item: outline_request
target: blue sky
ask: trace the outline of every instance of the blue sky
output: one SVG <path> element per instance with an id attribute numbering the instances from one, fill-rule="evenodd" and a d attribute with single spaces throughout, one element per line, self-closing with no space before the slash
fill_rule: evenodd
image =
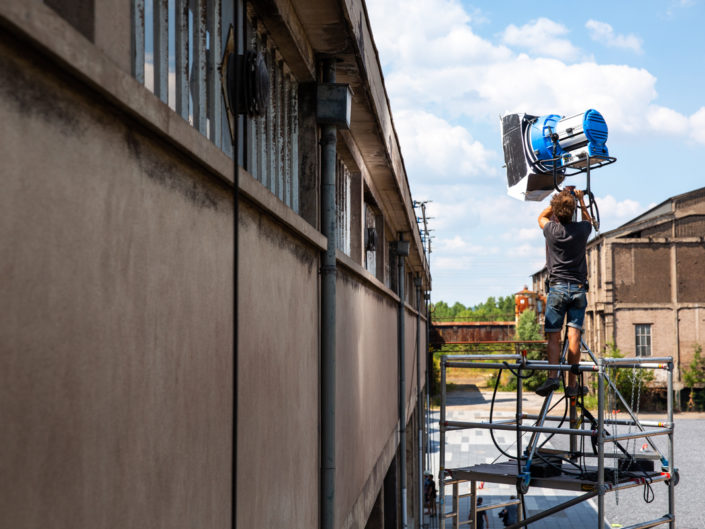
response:
<path id="1" fill-rule="evenodd" d="M 705 186 L 705 114 L 705 0 L 559 2 L 427 0 L 366 0 L 413 197 L 417 200 L 430 200 L 430 227 L 435 229 L 431 258 L 433 301 L 460 302 L 469 305 L 520 290 L 545 262 L 543 238 L 535 219 L 548 202 L 521 202 L 507 195 L 498 117 L 505 112 L 572 115 L 594 107 L 604 115 L 609 128 L 608 149 L 618 162 L 593 173 L 591 186 L 600 208 L 603 232 L 613 229 L 668 197 Z M 584 177 L 573 177 L 568 183 L 585 188 Z"/>

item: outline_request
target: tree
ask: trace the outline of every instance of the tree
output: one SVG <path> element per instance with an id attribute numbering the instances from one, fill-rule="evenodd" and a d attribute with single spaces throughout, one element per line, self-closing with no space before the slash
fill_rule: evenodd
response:
<path id="1" fill-rule="evenodd" d="M 533 309 L 528 309 L 523 311 L 518 320 L 516 328 L 516 334 L 517 340 L 525 341 L 534 340 L 543 340 L 543 334 L 541 328 L 541 326 L 538 321 L 537 316 Z"/>
<path id="2" fill-rule="evenodd" d="M 608 374 L 623 398 L 628 402 L 630 407 L 638 406 L 640 404 L 634 400 L 644 397 L 647 401 L 651 398 L 647 386 L 654 378 L 653 371 L 648 369 L 628 368 L 613 368 L 608 370 Z M 605 356 L 612 358 L 621 358 L 625 355 L 618 349 L 614 343 L 608 343 Z M 620 400 L 614 397 L 612 404 L 619 408 L 625 408 Z M 605 386 L 605 395 L 609 396 L 609 386 Z"/>
<path id="3" fill-rule="evenodd" d="M 534 341 L 543 340 L 544 336 L 536 314 L 533 309 L 527 309 L 521 313 L 516 328 L 516 339 L 522 341 Z M 542 370 L 537 370 L 529 377 L 524 380 L 524 385 L 526 389 L 533 390 L 540 386 L 547 377 L 547 372 Z M 527 358 L 531 360 L 537 360 L 542 358 L 545 348 L 542 346 L 526 344 Z M 513 376 L 509 384 L 510 386 L 516 383 L 515 379 Z"/>

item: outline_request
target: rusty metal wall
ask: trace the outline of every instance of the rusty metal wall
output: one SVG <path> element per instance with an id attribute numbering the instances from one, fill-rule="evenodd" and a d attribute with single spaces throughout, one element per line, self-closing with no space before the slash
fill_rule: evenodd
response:
<path id="1" fill-rule="evenodd" d="M 432 324 L 430 334 L 430 344 L 437 344 L 460 342 L 510 341 L 515 339 L 515 322 L 454 322 L 449 324 L 439 323 Z"/>

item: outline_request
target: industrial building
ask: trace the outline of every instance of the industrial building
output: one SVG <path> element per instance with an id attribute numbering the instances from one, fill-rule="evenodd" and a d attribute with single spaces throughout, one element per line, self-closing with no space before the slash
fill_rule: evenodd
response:
<path id="1" fill-rule="evenodd" d="M 673 356 L 676 372 L 675 389 L 682 389 L 681 367 L 687 367 L 694 355 L 694 345 L 705 343 L 705 285 L 703 272 L 705 265 L 705 187 L 666 200 L 616 229 L 599 234 L 587 244 L 588 276 L 590 287 L 585 323 L 586 344 L 595 352 L 603 351 L 608 343 L 613 343 L 626 356 Z M 545 268 L 533 275 L 533 290 L 542 290 L 547 273 Z"/>
<path id="2" fill-rule="evenodd" d="M 0 344 L 0 510 L 3 527 L 108 528 L 390 528 L 418 526 L 420 515 L 427 322 L 425 303 L 431 279 L 364 0 L 266 0 L 254 2 L 207 0 L 39 0 L 0 2 L 0 96 L 2 175 L 0 238 L 2 249 Z"/>

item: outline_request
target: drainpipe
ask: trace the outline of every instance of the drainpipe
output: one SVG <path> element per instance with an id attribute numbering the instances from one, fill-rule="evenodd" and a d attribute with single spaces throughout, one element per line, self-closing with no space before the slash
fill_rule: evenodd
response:
<path id="1" fill-rule="evenodd" d="M 336 323 L 336 218 L 335 188 L 336 166 L 336 126 L 331 124 L 321 125 L 321 143 L 322 153 L 321 168 L 322 190 L 322 233 L 328 239 L 321 270 L 321 433 L 321 529 L 333 529 L 335 521 L 334 515 L 335 499 L 335 449 L 336 347 L 335 331 Z M 333 59 L 326 59 L 322 65 L 324 83 L 335 83 L 335 63 Z"/>
<path id="2" fill-rule="evenodd" d="M 239 313 L 238 309 L 239 297 L 239 169 L 239 154 L 242 141 L 239 124 L 240 120 L 238 114 L 240 91 L 236 89 L 243 81 L 239 70 L 235 68 L 233 89 L 229 96 L 233 102 L 235 125 L 232 141 L 233 151 L 233 190 L 232 194 L 233 204 L 233 336 L 232 407 L 233 411 L 232 420 L 231 502 L 231 529 L 237 529 L 237 507 L 238 443 L 239 371 L 239 351 L 238 347 L 239 327 Z M 236 55 L 245 49 L 245 36 L 240 24 L 245 20 L 245 2 L 238 1 L 233 4 L 232 20 Z"/>
<path id="3" fill-rule="evenodd" d="M 425 407 L 426 419 L 425 426 L 426 442 L 425 446 L 426 454 L 426 468 L 431 470 L 431 465 L 430 426 L 430 402 L 431 376 L 433 361 L 433 357 L 429 346 L 430 340 L 430 292 L 426 291 L 424 294 L 426 323 L 426 367 L 425 378 L 426 396 Z"/>
<path id="4" fill-rule="evenodd" d="M 420 316 L 421 304 L 421 292 L 422 282 L 421 278 L 418 274 L 415 279 L 416 295 L 417 324 L 416 347 L 416 372 L 417 392 L 416 411 L 418 430 L 418 518 L 420 527 L 423 520 L 423 408 L 421 395 L 420 372 L 420 344 L 421 332 L 420 328 L 421 320 Z"/>
<path id="5" fill-rule="evenodd" d="M 401 232 L 395 246 L 395 251 L 397 258 L 397 270 L 399 303 L 398 314 L 398 360 L 399 382 L 399 411 L 400 433 L 400 474 L 402 505 L 402 529 L 408 529 L 407 510 L 407 479 L 406 456 L 406 433 L 405 370 L 405 281 L 404 260 L 409 254 L 409 242 L 403 240 Z"/>

